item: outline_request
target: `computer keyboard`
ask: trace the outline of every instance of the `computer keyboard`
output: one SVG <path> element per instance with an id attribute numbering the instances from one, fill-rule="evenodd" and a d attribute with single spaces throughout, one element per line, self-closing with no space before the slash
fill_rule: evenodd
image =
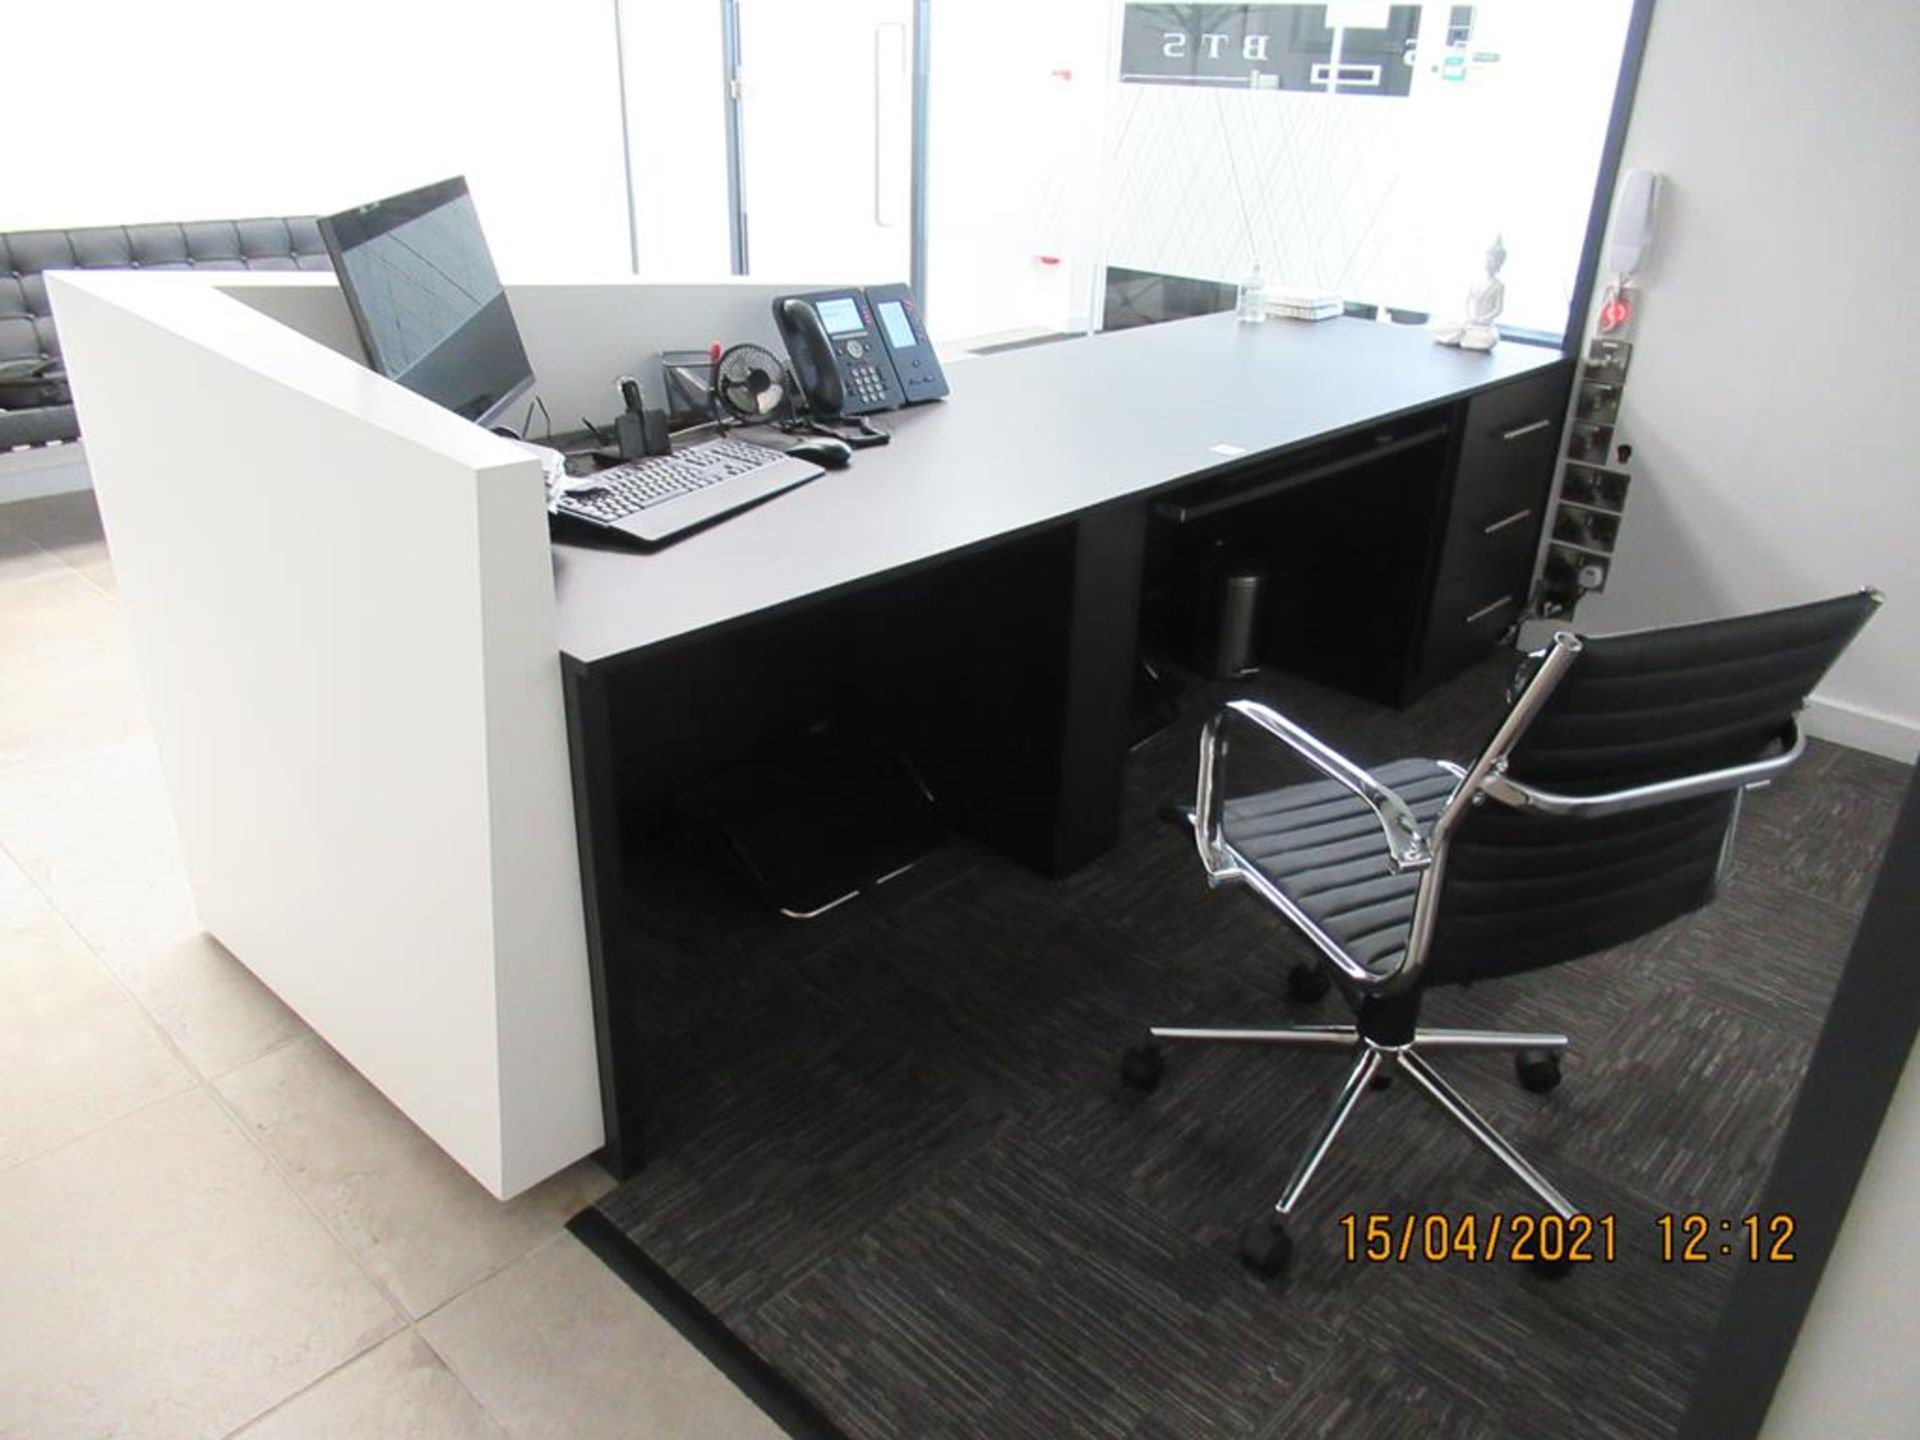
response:
<path id="1" fill-rule="evenodd" d="M 661 543 L 822 475 L 821 467 L 771 448 L 736 439 L 718 438 L 669 453 L 626 462 L 581 478 L 552 502 L 557 521 L 648 543 Z"/>
<path id="2" fill-rule="evenodd" d="M 594 473 L 568 497 L 567 510 L 609 523 L 721 482 L 758 471 L 785 459 L 781 452 L 740 440 L 716 439 L 665 455 L 626 462 Z"/>

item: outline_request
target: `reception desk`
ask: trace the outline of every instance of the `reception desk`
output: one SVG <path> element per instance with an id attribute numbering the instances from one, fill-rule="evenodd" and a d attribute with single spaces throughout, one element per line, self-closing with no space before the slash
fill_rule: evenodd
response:
<path id="1" fill-rule="evenodd" d="M 925 769 L 953 823 L 1047 873 L 1067 872 L 1113 844 L 1141 618 L 1224 534 L 1254 541 L 1271 559 L 1269 658 L 1390 701 L 1405 700 L 1497 642 L 1518 616 L 1548 491 L 1571 368 L 1555 351 L 1507 346 L 1489 356 L 1441 349 L 1417 333 L 1352 321 L 1243 327 L 1217 316 L 954 363 L 950 401 L 886 418 L 894 441 L 788 495 L 651 555 L 551 541 L 532 458 L 363 368 L 344 301 L 329 277 L 88 273 L 50 278 L 127 621 L 202 923 L 479 1181 L 506 1197 L 596 1149 L 621 1173 L 643 1154 L 635 975 L 649 963 L 650 936 L 630 900 L 650 883 L 644 847 L 671 786 L 780 731 L 781 665 L 823 658 L 833 706 L 873 722 Z M 614 283 L 508 287 L 545 402 L 555 418 L 611 413 L 611 380 L 666 348 L 772 338 L 769 298 L 796 285 Z M 751 725 L 686 724 L 746 707 Z"/>

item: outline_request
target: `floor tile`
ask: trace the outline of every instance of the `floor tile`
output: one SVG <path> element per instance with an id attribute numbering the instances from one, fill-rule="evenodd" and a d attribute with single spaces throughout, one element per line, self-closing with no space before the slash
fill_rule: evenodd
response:
<path id="1" fill-rule="evenodd" d="M 19 580 L 59 571 L 63 566 L 58 558 L 48 553 L 12 522 L 10 518 L 12 506 L 0 508 L 0 588 Z"/>
<path id="2" fill-rule="evenodd" d="M 507 1440 L 504 1434 L 425 1342 L 410 1330 L 386 1341 L 240 1432 L 233 1440 L 444 1440 Z"/>
<path id="3" fill-rule="evenodd" d="M 113 587 L 111 564 L 93 491 L 79 490 L 32 498 L 7 506 L 5 521 L 45 551 L 101 588 L 111 591 Z"/>
<path id="4" fill-rule="evenodd" d="M 9 697 L 0 711 L 0 760 L 15 760 L 50 749 L 68 749 L 130 738 L 145 732 L 146 719 L 117 605 L 78 573 L 58 566 L 6 582 L 0 589 L 0 692 Z"/>
<path id="5" fill-rule="evenodd" d="M 52 648 L 70 649 L 85 644 L 118 641 L 124 643 L 124 633 L 116 604 L 65 566 L 35 566 L 33 572 L 9 585 L 5 593 L 7 626 L 0 634 L 0 664 L 34 651 Z M 18 534 L 17 528 L 9 522 L 9 529 Z"/>
<path id="6" fill-rule="evenodd" d="M 291 1040 L 311 1033 L 309 1027 L 213 936 L 197 930 L 173 940 L 143 947 L 122 949 L 113 955 L 113 967 L 192 1065 L 204 1076 L 215 1079 Z"/>
<path id="7" fill-rule="evenodd" d="M 153 1440 L 221 1435 L 309 1385 L 400 1327 L 400 1317 L 207 1093 L 198 1089 L 150 1107 L 84 1138 L 0 1174 L 0 1253 L 7 1257 L 6 1282 L 0 1289 L 0 1349 L 10 1374 L 0 1389 L 0 1434 L 46 1440 L 114 1434 Z"/>
<path id="8" fill-rule="evenodd" d="M 139 739 L 0 765 L 0 843 L 109 966 L 133 983 L 128 966 L 155 947 L 199 931 L 156 752 L 150 741 Z"/>
<path id="9" fill-rule="evenodd" d="M 590 1162 L 579 1163 L 505 1205 L 496 1200 L 320 1039 L 309 1036 L 273 1051 L 223 1078 L 218 1087 L 256 1136 L 285 1165 L 295 1184 L 331 1227 L 414 1316 L 421 1316 L 547 1241 L 574 1215 L 613 1186 L 610 1176 Z"/>
<path id="10" fill-rule="evenodd" d="M 12 862 L 0 854 L 0 1171 L 193 1085 L 195 1077 L 168 1048 L 139 1009 Z"/>
<path id="11" fill-rule="evenodd" d="M 572 1237 L 565 1234 L 422 1322 L 421 1331 L 452 1369 L 518 1440 L 627 1440 L 775 1440 L 784 1433 L 668 1324 Z"/>

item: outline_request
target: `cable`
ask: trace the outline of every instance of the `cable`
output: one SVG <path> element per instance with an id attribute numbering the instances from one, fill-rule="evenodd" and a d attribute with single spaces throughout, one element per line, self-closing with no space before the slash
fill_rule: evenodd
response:
<path id="1" fill-rule="evenodd" d="M 553 437 L 552 419 L 543 399 L 536 394 L 529 402 L 516 438 L 524 439 L 531 435 L 531 422 L 536 409 L 543 418 L 544 426 L 544 438 L 550 442 Z"/>
<path id="2" fill-rule="evenodd" d="M 890 443 L 892 433 L 864 416 L 841 417 L 808 415 L 782 424 L 779 428 L 790 433 L 809 433 L 839 440 L 855 449 L 876 447 Z M 853 434 L 835 426 L 829 421 L 838 421 L 839 426 L 854 426 Z"/>

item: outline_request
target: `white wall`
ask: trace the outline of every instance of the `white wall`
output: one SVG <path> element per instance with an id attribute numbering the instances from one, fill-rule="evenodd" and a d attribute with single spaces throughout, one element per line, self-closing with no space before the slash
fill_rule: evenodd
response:
<path id="1" fill-rule="evenodd" d="M 8 5 L 4 29 L 10 142 L 0 192 L 0 230 L 110 223 L 326 213 L 460 172 L 468 175 L 500 268 L 517 279 L 562 274 L 625 274 L 629 267 L 611 0 L 332 0 L 310 7 L 266 5 L 257 0 L 198 0 L 188 7 L 141 0 L 63 0 L 57 5 Z"/>
<path id="2" fill-rule="evenodd" d="M 1809 729 L 1910 760 L 1920 744 L 1920 527 L 1915 505 L 1916 454 L 1908 389 L 1920 366 L 1920 314 L 1912 278 L 1920 180 L 1913 149 L 1920 132 L 1920 10 L 1908 0 L 1852 0 L 1841 19 L 1792 0 L 1749 0 L 1734 19 L 1719 0 L 1657 0 L 1624 163 L 1664 171 L 1667 182 L 1655 255 L 1648 274 L 1619 432 L 1634 445 L 1633 486 L 1608 592 L 1581 604 L 1579 624 L 1596 632 L 1764 608 L 1877 584 L 1890 600 L 1823 687 Z"/>

